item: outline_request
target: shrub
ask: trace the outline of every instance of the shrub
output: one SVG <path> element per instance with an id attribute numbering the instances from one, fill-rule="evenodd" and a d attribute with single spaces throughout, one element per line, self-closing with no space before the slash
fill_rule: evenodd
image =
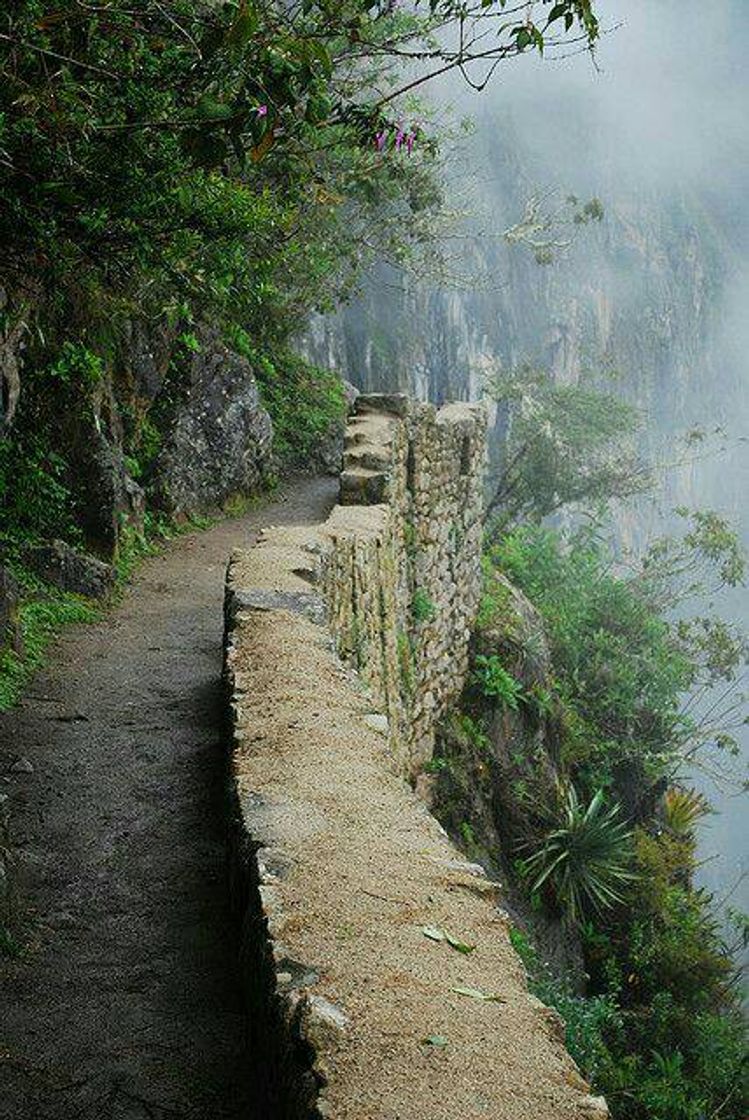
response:
<path id="1" fill-rule="evenodd" d="M 690 835 L 699 819 L 710 811 L 709 805 L 705 797 L 694 790 L 677 787 L 673 787 L 666 791 L 663 801 L 663 810 L 664 822 L 671 831 L 681 836 L 686 836 Z"/>
<path id="2" fill-rule="evenodd" d="M 511 943 L 522 960 L 528 974 L 529 990 L 548 1006 L 557 1009 L 565 1024 L 565 1041 L 567 1048 L 585 1077 L 594 1084 L 598 1082 L 600 1076 L 609 1066 L 612 1060 L 607 1037 L 618 1036 L 621 1030 L 621 1016 L 615 998 L 609 995 L 584 996 L 575 993 L 568 979 L 555 977 L 540 961 L 536 950 L 527 935 L 516 927 L 510 929 Z"/>

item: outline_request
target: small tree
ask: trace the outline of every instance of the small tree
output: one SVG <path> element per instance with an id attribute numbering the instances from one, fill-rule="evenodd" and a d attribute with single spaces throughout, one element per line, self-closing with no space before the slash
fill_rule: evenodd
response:
<path id="1" fill-rule="evenodd" d="M 629 496 L 649 488 L 652 474 L 636 453 L 633 437 L 640 424 L 640 416 L 631 406 L 611 395 L 584 387 L 556 384 L 548 374 L 527 365 L 506 376 L 498 375 L 491 379 L 487 388 L 504 413 L 505 433 L 495 488 L 488 502 L 487 519 L 493 534 L 520 520 L 538 521 L 571 503 L 592 503 Z"/>

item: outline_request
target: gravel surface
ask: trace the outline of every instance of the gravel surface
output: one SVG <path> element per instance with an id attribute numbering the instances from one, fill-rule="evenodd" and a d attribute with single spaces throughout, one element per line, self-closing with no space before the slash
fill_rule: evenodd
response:
<path id="1" fill-rule="evenodd" d="M 11 795 L 14 844 L 22 878 L 20 912 L 24 953 L 17 959 L 0 958 L 0 1115 L 3 1120 L 195 1120 L 257 1117 L 247 1084 L 251 1059 L 242 1050 L 243 1023 L 233 966 L 235 933 L 229 918 L 224 876 L 223 795 L 225 760 L 219 735 L 223 576 L 231 548 L 248 544 L 263 525 L 321 520 L 334 500 L 336 481 L 325 479 L 292 483 L 278 499 L 247 516 L 183 538 L 143 565 L 121 602 L 100 624 L 70 629 L 51 652 L 48 667 L 35 677 L 21 706 L 0 718 L 0 791 Z"/>
<path id="2" fill-rule="evenodd" d="M 377 733 L 377 716 L 359 678 L 334 655 L 328 629 L 289 609 L 252 609 L 250 589 L 298 594 L 308 586 L 302 574 L 315 531 L 282 529 L 234 560 L 231 573 L 233 588 L 244 591 L 249 606 L 238 613 L 230 659 L 237 705 L 234 765 L 240 801 L 281 871 L 265 889 L 271 931 L 286 957 L 307 980 L 309 996 L 333 1012 L 334 1025 L 312 1027 L 318 1071 L 325 1076 L 324 1114 L 338 1120 L 598 1120 L 608 1115 L 602 1101 L 594 1099 L 563 1046 L 564 1029 L 558 1016 L 528 994 L 524 970 L 509 940 L 507 918 L 497 906 L 497 888 L 471 867 L 394 768 L 385 735 Z M 376 515 L 358 513 L 361 530 Z M 448 933 L 464 950 L 449 945 Z"/>

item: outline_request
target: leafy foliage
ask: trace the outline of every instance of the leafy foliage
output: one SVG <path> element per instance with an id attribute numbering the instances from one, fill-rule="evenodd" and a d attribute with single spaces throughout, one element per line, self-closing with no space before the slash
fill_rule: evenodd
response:
<path id="1" fill-rule="evenodd" d="M 523 882 L 548 910 L 575 920 L 589 978 L 588 990 L 566 1004 L 558 991 L 564 980 L 552 976 L 542 997 L 559 1009 L 571 1031 L 595 1013 L 590 1001 L 604 1000 L 610 1012 L 594 1035 L 596 1059 L 591 1074 L 617 1120 L 702 1120 L 711 1115 L 743 1120 L 747 1103 L 747 1049 L 734 968 L 708 893 L 693 886 L 696 823 L 708 807 L 702 797 L 677 782 L 681 766 L 709 746 L 732 750 L 731 728 L 742 718 L 743 699 L 736 687 L 746 655 L 744 638 L 736 629 L 715 616 L 694 617 L 685 612 L 689 596 L 713 591 L 743 578 L 744 558 L 731 527 L 717 514 L 680 511 L 687 528 L 681 538 L 658 542 L 639 569 L 619 564 L 598 523 L 591 522 L 564 535 L 534 523 L 512 527 L 488 549 L 487 577 L 495 567 L 519 585 L 543 617 L 550 650 L 554 695 L 545 710 L 547 744 L 561 781 L 574 792 L 562 807 L 562 819 L 545 825 L 542 816 L 525 818 L 534 830 L 519 866 Z M 593 804 L 603 825 L 606 804 L 622 803 L 627 816 L 614 817 L 610 866 L 606 838 L 593 831 L 593 848 L 573 845 Z M 490 626 L 505 623 L 501 602 L 483 605 Z M 694 713 L 718 681 L 722 702 L 706 705 L 708 718 Z M 591 890 L 585 860 L 595 874 L 612 872 L 602 891 Z M 517 805 L 526 805 L 525 791 L 516 791 Z M 616 850 L 617 832 L 629 854 Z"/>
<path id="2" fill-rule="evenodd" d="M 538 520 L 571 503 L 594 503 L 603 499 L 628 496 L 649 486 L 650 473 L 636 455 L 632 438 L 641 420 L 635 410 L 614 396 L 580 386 L 556 384 L 549 375 L 530 367 L 523 367 L 510 375 L 498 375 L 489 380 L 488 390 L 502 408 L 505 420 L 505 434 L 497 484 L 487 506 L 490 529 L 496 534 L 502 528 L 523 518 Z"/>
<path id="3" fill-rule="evenodd" d="M 81 597 L 33 582 L 33 596 L 22 605 L 20 611 L 20 627 L 25 656 L 20 657 L 11 649 L 0 650 L 0 711 L 6 710 L 16 703 L 30 675 L 41 663 L 46 647 L 62 627 L 70 623 L 93 621 L 97 616 L 96 607 Z"/>
<path id="4" fill-rule="evenodd" d="M 323 443 L 332 438 L 343 423 L 346 411 L 343 386 L 340 377 L 332 372 L 312 365 L 280 347 L 271 358 L 253 345 L 246 331 L 234 327 L 230 332 L 231 345 L 251 362 L 257 378 L 263 403 L 271 416 L 274 432 L 274 450 L 283 466 L 298 468 L 313 465 Z"/>
<path id="5" fill-rule="evenodd" d="M 523 685 L 505 669 L 498 656 L 493 655 L 478 655 L 475 659 L 475 678 L 485 696 L 495 699 L 503 706 L 516 711 L 523 697 Z"/>
<path id="6" fill-rule="evenodd" d="M 510 930 L 511 943 L 523 962 L 528 974 L 530 990 L 547 1005 L 556 1009 L 565 1022 L 565 1041 L 567 1048 L 585 1077 L 596 1084 L 611 1062 L 608 1040 L 617 1036 L 621 1029 L 621 1016 L 615 999 L 608 995 L 583 996 L 574 992 L 572 985 L 565 977 L 558 978 L 542 962 L 529 936 L 519 928 L 513 926 Z"/>
<path id="7" fill-rule="evenodd" d="M 655 596 L 652 565 L 627 576 L 615 573 L 612 549 L 594 525 L 575 530 L 566 542 L 554 531 L 530 524 L 509 531 L 491 551 L 492 562 L 517 583 L 544 616 L 560 697 L 566 712 L 565 750 L 569 761 L 593 788 L 610 786 L 618 765 L 635 764 L 651 782 L 665 776 L 683 757 L 710 742 L 730 746 L 730 728 L 740 717 L 740 696 L 731 697 L 723 709 L 716 709 L 708 720 L 692 714 L 693 704 L 683 698 L 688 689 L 693 695 L 721 678 L 730 683 L 746 657 L 744 643 L 720 621 L 708 621 L 705 626 L 667 621 L 661 613 L 661 580 Z"/>
<path id="8" fill-rule="evenodd" d="M 671 831 L 680 836 L 689 836 L 700 818 L 709 812 L 709 806 L 705 797 L 693 790 L 679 787 L 672 787 L 666 791 L 663 800 L 663 816 L 665 824 Z"/>

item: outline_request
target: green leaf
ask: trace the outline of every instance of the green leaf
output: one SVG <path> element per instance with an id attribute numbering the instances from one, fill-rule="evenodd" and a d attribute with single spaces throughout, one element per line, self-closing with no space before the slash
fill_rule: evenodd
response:
<path id="1" fill-rule="evenodd" d="M 244 1 L 236 18 L 226 35 L 226 42 L 230 45 L 246 45 L 253 38 L 258 26 L 258 16 L 254 6 Z"/>
<path id="2" fill-rule="evenodd" d="M 445 933 L 445 939 L 452 948 L 465 955 L 472 953 L 475 950 L 476 946 L 467 944 L 459 940 L 449 933 Z"/>
<path id="3" fill-rule="evenodd" d="M 196 111 L 199 116 L 206 120 L 224 120 L 230 118 L 233 114 L 233 110 L 231 106 L 219 101 L 210 94 L 204 94 L 198 101 L 196 107 Z"/>
<path id="4" fill-rule="evenodd" d="M 448 1040 L 446 1037 L 439 1035 L 430 1035 L 421 1040 L 423 1045 L 428 1045 L 434 1047 L 444 1047 L 448 1045 Z"/>
<path id="5" fill-rule="evenodd" d="M 504 1003 L 507 999 L 496 993 L 486 993 L 477 988 L 461 986 L 450 989 L 457 994 L 480 1001 Z"/>
<path id="6" fill-rule="evenodd" d="M 422 927 L 422 933 L 431 940 L 439 942 L 445 940 L 445 935 L 442 930 L 432 927 L 426 927 Z"/>

